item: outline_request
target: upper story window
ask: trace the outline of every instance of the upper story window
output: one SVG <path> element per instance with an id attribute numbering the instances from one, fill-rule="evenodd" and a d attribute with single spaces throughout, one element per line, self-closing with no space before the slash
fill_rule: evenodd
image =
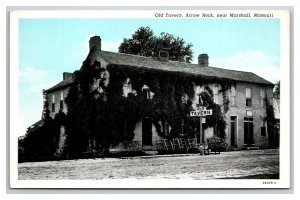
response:
<path id="1" fill-rule="evenodd" d="M 235 86 L 231 86 L 231 101 L 230 102 L 231 106 L 236 106 L 236 87 Z"/>
<path id="2" fill-rule="evenodd" d="M 143 94 L 145 99 L 151 99 L 151 97 L 150 88 L 148 86 L 144 85 L 142 88 Z"/>
<path id="3" fill-rule="evenodd" d="M 132 84 L 130 79 L 128 77 L 123 85 L 123 96 L 127 97 L 129 93 L 133 92 L 132 91 Z"/>
<path id="4" fill-rule="evenodd" d="M 199 106 L 203 106 L 203 102 L 204 103 L 201 97 L 201 94 L 199 94 L 197 95 L 198 99 L 198 104 Z"/>
<path id="5" fill-rule="evenodd" d="M 61 92 L 60 103 L 60 110 L 63 110 L 64 106 L 64 101 L 63 103 L 64 99 L 63 92 Z"/>
<path id="6" fill-rule="evenodd" d="M 55 95 L 52 95 L 51 111 L 54 112 L 55 112 Z"/>
<path id="7" fill-rule="evenodd" d="M 266 93 L 264 89 L 261 89 L 260 92 L 260 102 L 261 108 L 264 108 L 265 107 Z"/>
<path id="8" fill-rule="evenodd" d="M 251 88 L 246 88 L 246 106 L 248 107 L 252 107 L 252 92 Z"/>
<path id="9" fill-rule="evenodd" d="M 219 104 L 219 85 L 215 84 L 214 86 L 213 84 L 213 97 L 214 103 Z"/>
<path id="10" fill-rule="evenodd" d="M 188 99 L 188 95 L 186 94 L 185 94 L 181 97 L 181 101 L 183 104 L 187 104 Z"/>

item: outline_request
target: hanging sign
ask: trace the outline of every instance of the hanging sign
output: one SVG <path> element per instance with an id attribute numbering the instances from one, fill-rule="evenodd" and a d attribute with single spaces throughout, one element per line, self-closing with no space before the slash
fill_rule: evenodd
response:
<path id="1" fill-rule="evenodd" d="M 212 115 L 212 109 L 208 109 L 210 110 L 202 110 L 190 111 L 190 115 L 191 117 L 194 116 L 203 116 Z"/>

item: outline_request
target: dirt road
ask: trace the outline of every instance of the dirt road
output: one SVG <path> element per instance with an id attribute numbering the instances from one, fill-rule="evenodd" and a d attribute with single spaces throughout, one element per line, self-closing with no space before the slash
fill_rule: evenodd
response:
<path id="1" fill-rule="evenodd" d="M 148 157 L 139 157 L 119 159 L 118 158 L 67 160 L 60 161 L 40 162 L 22 163 L 18 165 L 19 173 L 19 179 L 34 180 L 40 179 L 43 180 L 68 179 L 74 180 L 77 179 L 83 180 L 114 179 L 135 178 L 140 179 L 177 179 L 181 178 L 188 179 L 195 179 L 199 180 L 223 178 L 243 178 L 247 177 L 251 178 L 277 177 L 279 173 L 279 150 L 257 150 L 245 151 L 221 152 L 221 154 L 200 156 L 199 154 L 175 155 Z"/>

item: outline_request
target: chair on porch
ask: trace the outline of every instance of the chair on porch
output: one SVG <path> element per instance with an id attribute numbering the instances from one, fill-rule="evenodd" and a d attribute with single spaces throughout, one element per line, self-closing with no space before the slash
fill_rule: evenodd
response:
<path id="1" fill-rule="evenodd" d="M 189 149 L 190 152 L 198 152 L 199 150 L 199 144 L 197 144 L 196 139 L 197 138 L 187 138 L 187 142 Z"/>
<path id="2" fill-rule="evenodd" d="M 174 146 L 171 140 L 163 139 L 162 139 L 158 141 L 157 144 L 157 148 L 159 153 L 174 153 Z"/>

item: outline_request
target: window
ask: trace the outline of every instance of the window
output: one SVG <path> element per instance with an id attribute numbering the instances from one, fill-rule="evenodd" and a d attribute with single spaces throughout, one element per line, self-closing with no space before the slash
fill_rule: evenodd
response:
<path id="1" fill-rule="evenodd" d="M 252 105 L 252 93 L 251 88 L 246 88 L 246 105 L 247 107 L 251 107 Z"/>
<path id="2" fill-rule="evenodd" d="M 128 94 L 131 93 L 132 93 L 132 86 L 131 82 L 129 78 L 127 78 L 127 79 L 123 85 L 123 95 L 124 97 L 128 97 Z"/>
<path id="3" fill-rule="evenodd" d="M 219 86 L 218 85 L 214 85 L 213 88 L 213 97 L 214 103 L 219 104 Z"/>
<path id="4" fill-rule="evenodd" d="M 261 128 L 261 137 L 265 137 L 266 135 L 266 121 L 264 118 L 263 123 L 263 124 Z"/>
<path id="5" fill-rule="evenodd" d="M 199 106 L 203 105 L 203 100 L 202 102 L 201 94 L 196 95 L 198 96 L 198 104 Z"/>
<path id="6" fill-rule="evenodd" d="M 167 58 L 168 57 L 168 53 L 166 52 L 160 51 L 159 53 L 159 57 Z"/>
<path id="7" fill-rule="evenodd" d="M 231 106 L 236 106 L 236 90 L 235 86 L 231 86 L 231 99 L 230 103 L 231 101 Z"/>
<path id="8" fill-rule="evenodd" d="M 261 136 L 264 137 L 266 136 L 266 127 L 261 127 Z"/>
<path id="9" fill-rule="evenodd" d="M 52 101 L 51 108 L 52 112 L 55 112 L 55 95 L 52 95 Z"/>
<path id="10" fill-rule="evenodd" d="M 63 110 L 64 104 L 63 105 L 63 100 L 60 100 L 60 110 Z"/>
<path id="11" fill-rule="evenodd" d="M 187 94 L 186 94 L 181 97 L 181 101 L 183 104 L 187 104 L 188 98 Z"/>
<path id="12" fill-rule="evenodd" d="M 264 109 L 265 105 L 266 94 L 264 89 L 261 89 L 260 92 L 260 103 L 262 109 L 263 107 Z"/>
<path id="13" fill-rule="evenodd" d="M 52 112 L 55 112 L 55 103 L 52 103 Z"/>
<path id="14" fill-rule="evenodd" d="M 143 92 L 145 100 L 146 99 L 150 99 L 150 90 L 148 89 L 144 89 Z"/>
<path id="15" fill-rule="evenodd" d="M 145 99 L 151 99 L 150 92 L 150 88 L 148 86 L 144 85 L 142 89 L 144 96 Z"/>
<path id="16" fill-rule="evenodd" d="M 253 117 L 244 117 L 244 121 L 252 121 L 253 123 Z"/>
<path id="17" fill-rule="evenodd" d="M 63 92 L 61 92 L 60 99 L 60 110 L 63 110 L 64 105 L 64 101 L 63 103 L 64 100 L 64 97 Z"/>

